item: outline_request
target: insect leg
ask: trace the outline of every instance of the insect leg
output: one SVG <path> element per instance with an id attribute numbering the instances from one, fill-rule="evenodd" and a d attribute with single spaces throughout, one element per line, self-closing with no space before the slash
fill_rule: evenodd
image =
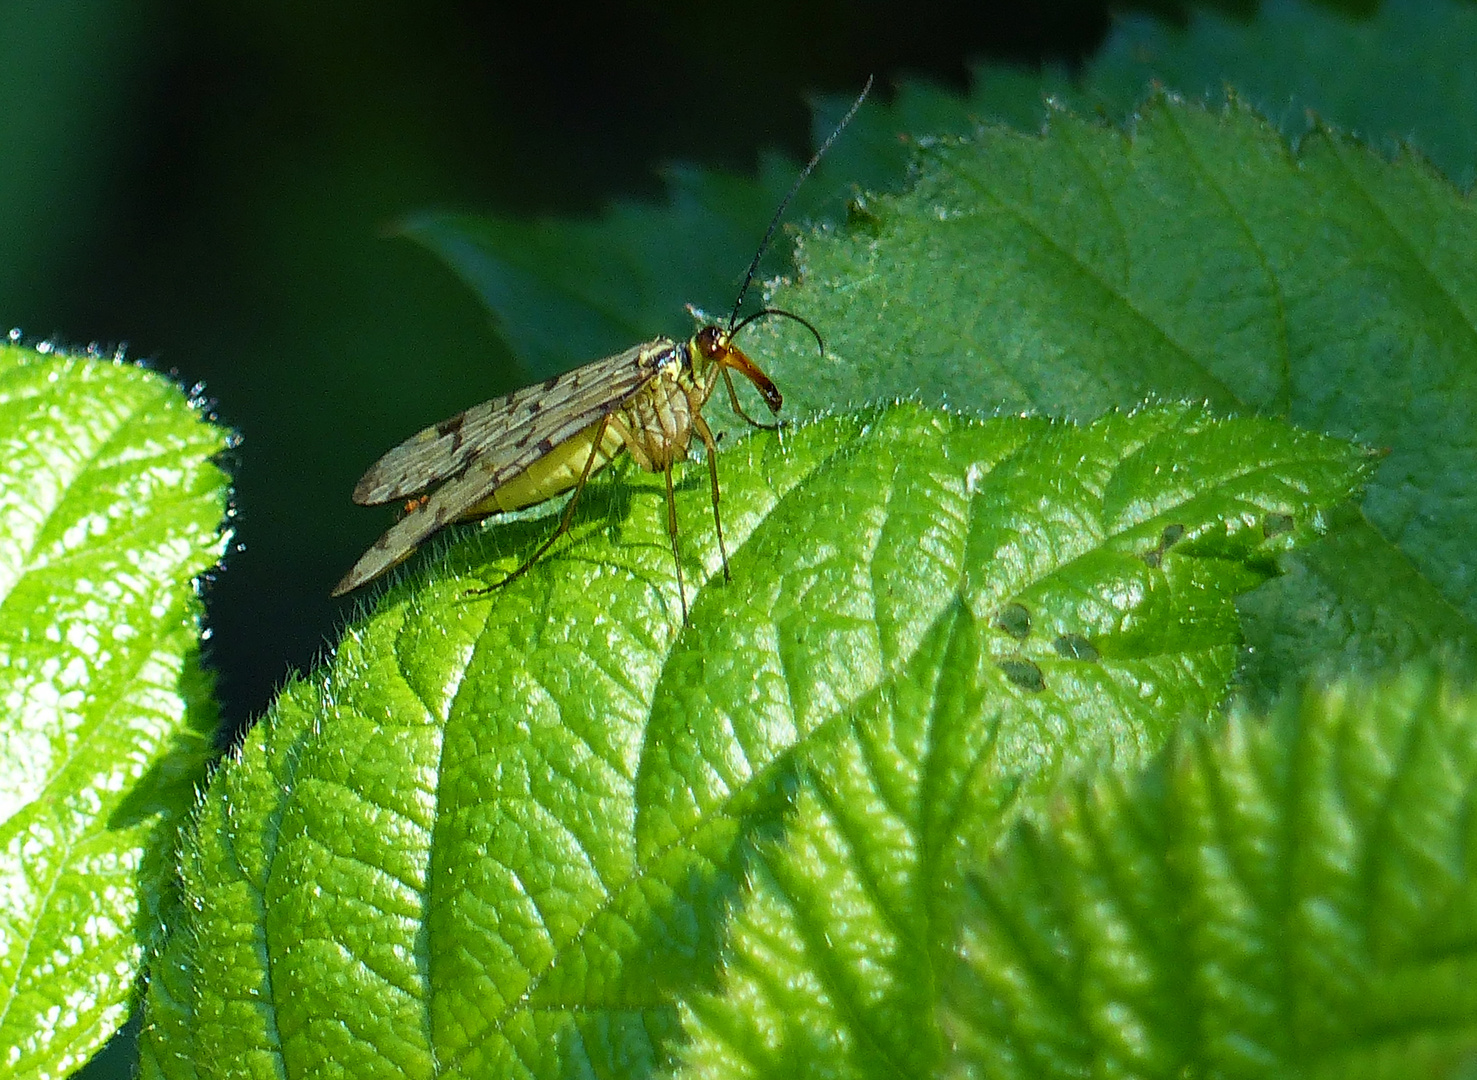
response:
<path id="1" fill-rule="evenodd" d="M 716 440 L 711 430 L 700 413 L 694 412 L 692 418 L 694 427 L 705 445 L 711 480 L 712 502 L 716 532 L 721 556 L 725 581 L 731 581 L 725 542 L 722 530 L 719 509 L 720 492 L 717 469 L 717 451 Z"/>
<path id="2" fill-rule="evenodd" d="M 664 470 L 668 516 L 668 526 L 676 568 L 676 573 L 679 589 L 683 625 L 687 623 L 687 607 L 685 597 L 685 586 L 680 557 L 677 519 L 672 477 L 672 466 L 670 461 Z"/>
<path id="3" fill-rule="evenodd" d="M 610 419 L 609 414 L 599 421 L 589 455 L 556 530 L 520 567 L 499 581 L 485 588 L 468 590 L 466 595 L 484 595 L 509 584 L 523 575 L 536 563 L 569 528 L 580 497 L 585 487 L 595 461 L 599 454 Z"/>
<path id="4" fill-rule="evenodd" d="M 765 423 L 755 420 L 745 411 L 740 402 L 728 368 L 724 367 L 721 372 L 726 385 L 731 405 L 734 411 L 749 424 L 757 428 L 768 430 L 778 430 L 781 423 Z"/>

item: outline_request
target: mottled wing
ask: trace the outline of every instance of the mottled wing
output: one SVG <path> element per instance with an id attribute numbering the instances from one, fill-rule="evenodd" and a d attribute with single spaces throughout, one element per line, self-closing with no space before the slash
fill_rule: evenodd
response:
<path id="1" fill-rule="evenodd" d="M 456 520 L 554 448 L 616 410 L 655 375 L 674 343 L 660 339 L 584 366 L 541 384 L 480 405 L 423 431 L 387 453 L 361 479 L 354 492 L 355 501 L 369 506 L 410 495 L 451 476 L 423 503 L 412 508 L 361 557 L 332 591 L 336 597 L 368 582 L 408 558 L 425 539 Z"/>
<path id="2" fill-rule="evenodd" d="M 386 453 L 360 478 L 351 497 L 360 505 L 375 505 L 408 497 L 461 472 L 475 460 L 495 488 L 518 474 L 556 445 L 616 409 L 652 377 L 674 343 L 661 338 L 596 361 L 522 390 L 483 403 L 423 430 Z"/>
<path id="3" fill-rule="evenodd" d="M 409 557 L 426 538 L 459 519 L 472 507 L 483 500 L 499 485 L 483 461 L 474 461 L 463 474 L 448 481 L 427 500 L 412 508 L 365 552 L 333 590 L 332 596 L 342 595 L 372 580 Z"/>

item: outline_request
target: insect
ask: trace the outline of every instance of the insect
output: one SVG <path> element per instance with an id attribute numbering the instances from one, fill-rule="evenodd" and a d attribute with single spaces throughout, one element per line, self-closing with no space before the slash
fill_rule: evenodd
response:
<path id="1" fill-rule="evenodd" d="M 737 372 L 752 383 L 771 412 L 777 415 L 784 399 L 771 380 L 733 341 L 738 333 L 756 319 L 780 315 L 805 325 L 825 350 L 819 332 L 801 316 L 766 307 L 740 320 L 739 313 L 761 259 L 791 199 L 865 100 L 873 82 L 869 78 L 862 92 L 801 173 L 777 209 L 747 271 L 727 323 L 705 325 L 685 342 L 660 337 L 470 409 L 425 429 L 384 454 L 359 480 L 351 497 L 362 506 L 408 499 L 404 515 L 359 559 L 332 591 L 338 597 L 380 576 L 409 557 L 423 541 L 446 526 L 534 505 L 573 490 L 556 530 L 519 568 L 479 594 L 519 579 L 569 529 L 580 496 L 591 475 L 625 451 L 644 469 L 665 476 L 668 531 L 674 555 L 683 623 L 687 614 L 672 477 L 673 463 L 685 459 L 694 434 L 703 442 L 709 467 L 715 527 L 726 581 L 730 576 L 718 505 L 717 440 L 701 413 L 721 377 L 735 412 L 754 427 L 773 427 L 750 418 L 741 405 L 730 373 Z"/>

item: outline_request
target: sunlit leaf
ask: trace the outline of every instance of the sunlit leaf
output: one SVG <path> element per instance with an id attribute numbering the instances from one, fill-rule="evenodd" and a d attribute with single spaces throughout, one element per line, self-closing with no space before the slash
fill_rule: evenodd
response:
<path id="1" fill-rule="evenodd" d="M 175 383 L 137 366 L 90 355 L 71 357 L 12 344 L 0 346 L 0 802 L 0 1065 L 9 1077 L 61 1077 L 89 1057 L 125 1019 L 142 958 L 155 941 L 161 909 L 169 908 L 175 831 L 209 760 L 215 717 L 210 684 L 198 668 L 199 604 L 191 582 L 222 555 L 225 476 L 210 460 L 227 442 L 223 430 L 205 422 Z"/>
<path id="2" fill-rule="evenodd" d="M 1015 780 L 1102 753 L 1136 760 L 1186 716 L 1205 716 L 1226 691 L 1240 642 L 1233 597 L 1273 573 L 1276 554 L 1312 537 L 1326 509 L 1351 495 L 1369 460 L 1360 448 L 1263 420 L 1215 420 L 1195 406 L 1156 407 L 1082 426 L 1031 418 L 976 419 L 905 405 L 826 419 L 731 446 L 720 457 L 732 582 L 722 581 L 702 464 L 683 471 L 677 501 L 693 603 L 682 626 L 660 478 L 635 470 L 591 484 L 571 536 L 526 576 L 487 597 L 466 592 L 509 571 L 552 527 L 548 520 L 517 523 L 456 545 L 428 577 L 397 586 L 346 637 L 329 669 L 291 685 L 212 784 L 184 863 L 189 921 L 176 932 L 151 991 L 143 1048 L 147 1075 L 304 1074 L 331 1067 L 356 1075 L 643 1076 L 667 1061 L 677 1032 L 676 999 L 713 980 L 722 918 L 755 843 L 776 836 L 799 776 L 816 763 L 901 736 L 888 768 L 905 787 L 918 777 L 917 743 L 935 738 L 936 836 L 989 834 Z M 956 848 L 928 871 L 946 874 Z"/>

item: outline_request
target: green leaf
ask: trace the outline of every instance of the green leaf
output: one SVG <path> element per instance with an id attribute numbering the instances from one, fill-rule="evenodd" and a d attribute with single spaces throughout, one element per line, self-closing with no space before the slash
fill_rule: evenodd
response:
<path id="1" fill-rule="evenodd" d="M 950 1075 L 1041 1078 L 1091 1075 L 1284 1077 L 1465 1076 L 1477 1059 L 1477 881 L 1471 859 L 1473 798 L 1477 795 L 1477 697 L 1429 675 L 1409 675 L 1386 685 L 1343 684 L 1305 694 L 1264 723 L 1242 711 L 1222 734 L 1185 736 L 1142 777 L 1109 776 L 1066 787 L 1048 824 L 1019 826 L 998 858 L 972 875 L 956 963 L 942 973 L 943 1025 L 953 1048 Z"/>
<path id="2" fill-rule="evenodd" d="M 907 194 L 854 199 L 844 227 L 803 237 L 798 285 L 780 287 L 768 300 L 809 318 L 827 338 L 827 359 L 791 324 L 754 327 L 748 347 L 776 376 L 794 414 L 908 395 L 983 411 L 1024 409 L 1085 418 L 1151 397 L 1207 399 L 1219 410 L 1259 412 L 1391 448 L 1369 497 L 1356 563 L 1312 554 L 1248 608 L 1248 688 L 1265 698 L 1331 651 L 1368 662 L 1402 659 L 1437 640 L 1457 658 L 1477 657 L 1477 570 L 1461 537 L 1477 534 L 1477 443 L 1477 337 L 1473 337 L 1472 204 L 1408 155 L 1391 163 L 1321 126 L 1306 131 L 1295 154 L 1270 126 L 1235 101 L 1218 113 L 1155 97 L 1125 133 L 1057 112 L 1043 137 L 987 127 L 969 141 L 897 139 L 906 130 L 971 131 L 975 115 L 1006 115 L 1023 124 L 1033 110 L 1031 87 L 1062 91 L 1060 78 L 983 69 L 970 100 L 909 83 L 888 108 L 868 103 L 811 186 L 822 210 L 847 175 L 896 188 L 903 151 L 920 146 L 916 184 Z M 743 210 L 717 231 L 698 226 L 700 201 L 680 196 L 671 210 L 621 208 L 603 225 L 518 227 L 445 222 L 419 234 L 475 284 L 474 263 L 517 261 L 532 285 L 512 299 L 482 288 L 515 340 L 592 319 L 567 305 L 600 311 L 603 329 L 570 354 L 539 352 L 538 373 L 674 328 L 671 319 L 684 298 L 723 311 L 768 204 L 783 186 L 770 164 L 764 185 L 719 184 Z M 1393 84 L 1470 79 L 1469 66 L 1448 61 L 1474 33 L 1471 13 L 1444 2 L 1412 22 L 1385 15 L 1369 27 L 1287 4 L 1247 30 L 1204 18 L 1185 36 L 1129 23 L 1074 98 L 1123 112 L 1151 72 L 1199 89 L 1225 75 L 1274 69 L 1234 65 L 1234 50 L 1310 49 L 1309 99 L 1334 69 L 1362 72 L 1380 64 Z M 1473 95 L 1445 94 L 1424 144 L 1463 147 Z M 1348 83 L 1328 100 L 1374 130 L 1403 120 Z M 1395 605 L 1381 603 L 1377 586 L 1391 572 L 1409 587 Z M 1414 35 L 1445 42 L 1435 54 L 1394 47 Z M 1254 80 L 1260 100 L 1279 100 L 1284 84 Z M 642 275 L 608 269 L 637 261 L 654 268 Z M 642 281 L 640 295 L 627 295 L 613 282 Z M 704 191 L 700 176 L 683 174 L 688 189 Z M 554 290 L 564 306 L 534 294 Z M 608 313 L 634 313 L 620 326 Z"/>
<path id="3" fill-rule="evenodd" d="M 1094 106 L 1124 117 L 1139 103 L 1151 81 L 1195 98 L 1221 99 L 1228 86 L 1274 121 L 1287 136 L 1300 137 L 1315 127 L 1315 115 L 1383 146 L 1406 143 L 1418 148 L 1465 190 L 1477 176 L 1477 71 L 1470 61 L 1477 49 L 1477 9 L 1454 0 L 1385 0 L 1363 19 L 1346 18 L 1312 3 L 1272 0 L 1260 4 L 1256 19 L 1239 22 L 1211 12 L 1193 12 L 1187 27 L 1178 29 L 1142 16 L 1123 18 L 1084 72 L 1079 97 L 1070 99 L 1083 111 Z"/>
<path id="4" fill-rule="evenodd" d="M 1237 104 L 1217 113 L 1159 98 L 1147 104 L 1129 133 L 1060 114 L 1042 137 L 989 127 L 969 141 L 942 139 L 922 145 L 917 182 L 906 196 L 868 198 L 847 228 L 809 234 L 799 246 L 800 283 L 779 288 L 769 301 L 806 317 L 826 333 L 828 357 L 778 320 L 755 328 L 746 349 L 763 360 L 797 412 L 906 393 L 971 408 L 1029 409 L 1081 418 L 1152 395 L 1207 400 L 1217 410 L 1283 415 L 1302 425 L 1390 448 L 1362 508 L 1386 547 L 1358 565 L 1308 564 L 1317 586 L 1265 605 L 1280 628 L 1299 622 L 1285 610 L 1321 606 L 1324 624 L 1367 625 L 1378 620 L 1361 595 L 1387 564 L 1407 563 L 1422 590 L 1441 598 L 1443 626 L 1454 630 L 1469 655 L 1477 642 L 1477 570 L 1466 537 L 1477 535 L 1477 333 L 1477 278 L 1469 253 L 1477 244 L 1477 213 L 1445 180 L 1409 157 L 1392 163 L 1322 128 L 1304 139 L 1295 155 L 1266 123 Z M 1323 639 L 1286 652 L 1297 664 L 1274 674 L 1273 684 L 1315 662 Z M 1418 624 L 1393 636 L 1414 640 L 1438 636 L 1417 604 L 1401 609 Z M 1254 641 L 1271 637 L 1268 627 L 1249 626 Z"/>
<path id="5" fill-rule="evenodd" d="M 1394 671 L 1413 658 L 1436 658 L 1456 672 L 1477 669 L 1477 642 L 1470 621 L 1433 587 L 1405 555 L 1381 537 L 1362 515 L 1345 509 L 1331 519 L 1329 534 L 1282 560 L 1283 576 L 1238 600 L 1248 638 L 1240 676 L 1241 685 L 1258 704 L 1268 705 L 1292 673 L 1308 665 L 1323 675 L 1354 671 Z"/>
<path id="6" fill-rule="evenodd" d="M 741 907 L 730 928 L 722 994 L 697 993 L 685 1001 L 685 1077 L 930 1075 L 941 1062 L 935 977 L 951 944 L 958 890 L 972 852 L 986 850 L 1022 805 L 1060 773 L 1097 760 L 1137 763 L 1159 748 L 1181 720 L 1213 717 L 1233 671 L 1239 642 L 1233 598 L 1271 570 L 1270 554 L 1251 552 L 1296 525 L 1249 494 L 1267 479 L 1251 447 L 1280 428 L 1268 421 L 1234 421 L 1212 426 L 1245 463 L 1211 480 L 1209 446 L 1197 451 L 1189 443 L 1116 466 L 1114 480 L 1092 463 L 1106 456 L 1074 442 L 1022 464 L 1029 476 L 1114 505 L 1140 505 L 1153 515 L 1126 545 L 1097 513 L 1058 509 L 1051 500 L 984 498 L 1020 512 L 1000 529 L 1001 538 L 1034 534 L 1053 554 L 1039 562 L 1010 541 L 988 550 L 987 574 L 1005 577 L 1025 568 L 1028 582 L 1014 583 L 985 605 L 962 603 L 931 625 L 910 665 L 860 699 L 831 739 L 807 750 L 802 787 L 782 845 L 761 845 Z M 1054 543 L 1042 521 L 1071 521 L 1097 539 L 1090 551 Z M 1228 550 L 1218 546 L 1229 537 L 1213 524 L 1214 548 L 1191 538 L 1212 522 L 1241 518 L 1245 529 Z M 1135 443 L 1116 415 L 1085 430 Z M 1232 493 L 1263 510 L 1210 509 Z M 1157 582 L 1160 573 L 1180 579 L 1174 586 Z M 1287 474 L 1273 486 L 1299 485 Z"/>
<path id="7" fill-rule="evenodd" d="M 143 954 L 154 943 L 169 895 L 175 833 L 210 757 L 215 715 L 208 680 L 198 668 L 199 604 L 191 582 L 222 556 L 225 477 L 209 460 L 227 444 L 224 431 L 205 422 L 173 382 L 134 364 L 0 344 L 0 771 L 0 1057 L 7 1077 L 61 1077 L 89 1057 L 125 1019 Z"/>
<path id="8" fill-rule="evenodd" d="M 401 585 L 348 633 L 329 671 L 291 685 L 211 784 L 183 863 L 189 920 L 176 930 L 151 988 L 142 1046 L 146 1076 L 297 1075 L 332 1066 L 348 1075 L 647 1075 L 668 1060 L 680 996 L 713 983 L 721 920 L 755 844 L 775 837 L 806 764 L 873 737 L 887 715 L 916 735 L 913 707 L 948 689 L 955 698 L 929 773 L 940 787 L 938 835 L 975 813 L 988 833 L 1015 777 L 1102 752 L 1134 759 L 1158 745 L 1181 715 L 1205 716 L 1226 691 L 1239 640 L 1233 597 L 1271 574 L 1276 554 L 1313 536 L 1327 508 L 1347 498 L 1369 465 L 1361 449 L 1261 419 L 1219 420 L 1184 404 L 1111 415 L 1085 427 L 1026 417 L 971 420 L 908 403 L 756 436 L 722 453 L 723 508 L 734 580 L 723 583 L 702 464 L 681 470 L 677 501 L 689 588 L 697 587 L 688 625 L 681 627 L 661 479 L 636 469 L 590 484 L 571 535 L 525 576 L 485 598 L 465 590 L 503 577 L 547 534 L 551 521 L 520 521 L 457 545 L 425 584 Z"/>

